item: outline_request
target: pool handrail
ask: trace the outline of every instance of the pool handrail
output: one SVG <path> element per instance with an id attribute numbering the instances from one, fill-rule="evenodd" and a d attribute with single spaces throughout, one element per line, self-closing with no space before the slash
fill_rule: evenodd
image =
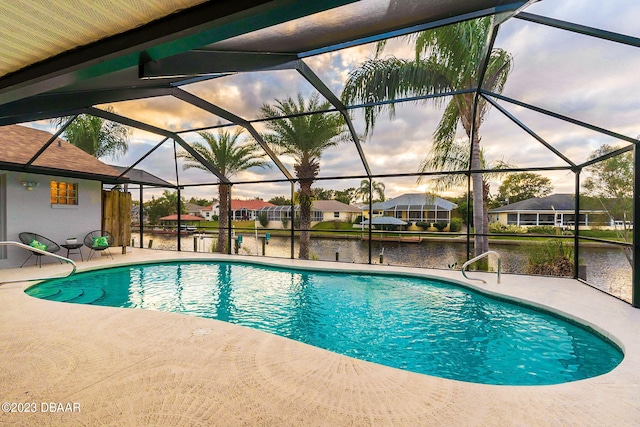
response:
<path id="1" fill-rule="evenodd" d="M 0 241 L 0 246 L 15 246 L 20 247 L 26 249 L 30 251 L 39 253 L 43 255 L 50 256 L 66 262 L 72 265 L 72 271 L 65 276 L 57 276 L 37 278 L 27 279 L 19 279 L 4 281 L 0 281 L 0 285 L 8 283 L 22 282 L 38 280 L 44 280 L 52 278 L 64 277 L 68 277 L 74 274 L 76 271 L 77 266 L 75 262 L 68 258 L 58 255 L 24 244 L 20 242 L 10 241 Z"/>
<path id="2" fill-rule="evenodd" d="M 469 260 L 463 264 L 461 271 L 465 279 L 470 280 L 477 280 L 483 283 L 487 283 L 485 280 L 477 278 L 471 278 L 467 276 L 465 272 L 465 268 L 469 265 L 483 258 L 488 256 L 489 254 L 493 254 L 497 256 L 498 261 L 497 274 L 497 284 L 500 284 L 501 272 L 501 258 L 499 253 L 495 251 L 487 251 Z"/>

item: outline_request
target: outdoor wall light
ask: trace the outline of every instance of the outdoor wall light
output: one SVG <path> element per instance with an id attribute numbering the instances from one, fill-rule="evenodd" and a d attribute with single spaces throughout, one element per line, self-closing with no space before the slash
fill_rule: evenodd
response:
<path id="1" fill-rule="evenodd" d="M 38 182 L 26 181 L 22 181 L 22 186 L 26 188 L 28 191 L 32 191 L 34 187 L 38 187 L 39 185 L 39 183 Z"/>

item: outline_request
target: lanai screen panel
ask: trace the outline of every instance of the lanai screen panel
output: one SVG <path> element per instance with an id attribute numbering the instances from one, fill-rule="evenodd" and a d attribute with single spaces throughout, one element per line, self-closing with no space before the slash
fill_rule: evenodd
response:
<path id="1" fill-rule="evenodd" d="M 204 149 L 208 157 L 213 160 L 212 164 L 220 170 L 224 166 L 226 175 L 231 182 L 248 182 L 278 180 L 285 179 L 283 174 L 267 154 L 242 126 L 226 126 L 224 127 L 197 132 L 189 132 L 181 134 L 181 138 L 190 146 L 199 145 Z M 181 156 L 177 161 L 179 174 L 181 183 L 195 184 L 220 182 L 218 177 L 207 170 L 191 167 L 185 169 L 186 164 L 194 164 Z M 178 146 L 178 154 L 187 153 L 184 149 Z M 246 151 L 245 147 L 253 147 Z"/>
<path id="2" fill-rule="evenodd" d="M 640 38 L 640 29 L 637 24 L 637 18 L 640 14 L 640 4 L 634 1 L 624 0 L 612 0 L 605 2 L 594 0 L 566 0 L 561 2 L 540 1 L 532 4 L 526 9 L 527 13 L 540 15 L 559 20 L 571 22 L 581 25 L 597 28 L 608 31 Z"/>
<path id="3" fill-rule="evenodd" d="M 109 104 L 117 114 L 166 130 L 173 132 L 177 132 L 197 128 L 213 126 L 219 123 L 229 123 L 229 122 L 202 109 L 171 96 L 158 97 L 127 101 L 120 102 Z M 102 104 L 99 108 L 105 108 Z"/>
<path id="4" fill-rule="evenodd" d="M 255 120 L 264 117 L 261 108 L 264 104 L 274 105 L 276 99 L 282 101 L 292 99 L 297 103 L 299 93 L 306 102 L 313 96 L 317 96 L 319 100 L 318 107 L 326 100 L 295 70 L 279 70 L 273 71 L 247 72 L 227 75 L 219 78 L 186 85 L 182 88 L 193 94 L 246 120 Z M 318 111 L 319 107 L 311 110 Z"/>
<path id="5" fill-rule="evenodd" d="M 498 101 L 499 105 L 509 112 L 530 129 L 539 137 L 564 157 L 575 164 L 579 164 L 587 160 L 594 151 L 604 144 L 621 147 L 628 146 L 631 142 L 600 132 L 527 109 L 523 109 L 505 102 Z M 519 158 L 526 161 L 529 166 L 540 166 L 569 165 L 564 159 L 549 149 L 547 155 L 538 159 L 534 163 L 532 158 L 522 157 L 517 154 L 523 152 L 515 150 L 505 145 L 501 151 L 510 158 Z M 542 143 L 531 138 L 530 142 L 533 146 L 542 145 Z M 529 135 L 523 132 L 518 134 L 514 131 L 513 135 Z"/>
<path id="6" fill-rule="evenodd" d="M 501 27 L 496 45 L 510 52 L 514 57 L 514 66 L 502 95 L 542 109 L 631 137 L 637 136 L 636 118 L 640 109 L 635 95 L 640 91 L 640 83 L 635 76 L 640 65 L 640 53 L 637 48 L 618 43 L 522 20 L 511 19 Z"/>

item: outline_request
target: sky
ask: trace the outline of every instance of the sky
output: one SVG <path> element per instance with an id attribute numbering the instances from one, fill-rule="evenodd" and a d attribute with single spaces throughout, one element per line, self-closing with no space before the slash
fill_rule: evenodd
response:
<path id="1" fill-rule="evenodd" d="M 495 47 L 513 54 L 514 64 L 503 95 L 634 138 L 639 135 L 640 89 L 640 49 L 511 18 L 500 27 Z M 441 102 L 397 104 L 395 119 L 382 114 L 362 145 L 373 174 L 415 173 L 432 146 L 432 137 L 443 110 Z M 239 74 L 183 87 L 182 88 L 246 119 L 258 119 L 261 105 L 301 93 L 307 98 L 316 91 L 296 71 L 274 71 Z M 564 166 L 565 162 L 521 129 L 499 111 L 491 108 L 480 128 L 481 143 L 487 163 L 503 161 L 515 167 Z M 640 38 L 637 18 L 640 14 L 640 3 L 636 0 L 544 0 L 528 7 L 526 12 L 563 20 Z M 626 146 L 626 142 L 504 102 L 499 104 L 559 151 L 576 163 L 584 162 L 591 153 L 603 144 Z M 111 104 L 117 113 L 173 131 L 216 125 L 225 121 L 176 99 L 167 97 Z M 338 96 L 341 92 L 349 72 L 374 55 L 374 45 L 364 45 L 304 59 L 306 63 Z M 344 143 L 326 151 L 321 158 L 320 177 L 361 175 L 365 173 L 354 144 Z M 173 161 L 173 143 L 169 141 L 137 166 L 170 182 L 176 183 L 176 166 Z M 103 158 L 106 163 L 129 166 L 161 141 L 162 137 L 135 130 L 131 136 L 128 154 L 117 159 Z M 290 196 L 290 185 L 286 183 L 237 184 L 233 188 L 233 198 L 269 198 L 280 195 Z M 433 191 L 433 184 L 426 179 L 388 177 L 375 180 L 385 184 L 387 198 L 407 193 Z M 236 181 L 272 180 L 285 178 L 275 165 L 266 169 L 253 168 L 233 176 Z M 551 180 L 555 193 L 573 192 L 575 184 L 572 172 L 540 172 Z M 183 170 L 179 163 L 179 184 L 212 183 L 217 181 L 213 175 L 194 169 Z M 403 40 L 390 40 L 383 55 L 411 58 L 414 50 Z M 182 193 L 187 197 L 208 198 L 217 196 L 217 186 L 189 187 Z M 360 179 L 318 181 L 314 186 L 335 189 L 359 187 Z M 351 110 L 352 118 L 358 133 L 364 134 L 364 120 L 360 111 Z M 460 196 L 467 188 L 455 188 L 440 194 L 444 197 Z M 501 177 L 491 176 L 491 194 L 497 194 Z M 203 141 L 196 133 L 186 133 L 181 136 L 188 142 Z M 293 159 L 281 158 L 288 169 L 293 172 Z M 32 124 L 41 128 L 51 125 L 41 122 Z M 259 133 L 266 130 L 259 124 L 255 125 Z M 458 134 L 461 139 L 465 135 L 460 127 Z M 146 192 L 148 197 L 159 192 Z"/>

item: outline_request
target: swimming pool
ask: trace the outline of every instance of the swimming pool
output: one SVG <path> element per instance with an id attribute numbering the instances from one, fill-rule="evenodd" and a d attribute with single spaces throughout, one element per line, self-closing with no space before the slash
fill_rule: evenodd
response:
<path id="1" fill-rule="evenodd" d="M 593 377 L 608 372 L 620 363 L 623 356 L 619 349 L 595 333 L 551 314 L 492 298 L 444 281 L 396 275 L 337 273 L 307 270 L 296 270 L 248 264 L 221 262 L 182 262 L 127 266 L 76 274 L 70 278 L 51 280 L 29 288 L 26 292 L 35 297 L 65 302 L 168 311 L 221 320 L 269 332 L 352 357 L 424 374 L 465 381 L 490 384 L 529 385 L 555 384 Z"/>

